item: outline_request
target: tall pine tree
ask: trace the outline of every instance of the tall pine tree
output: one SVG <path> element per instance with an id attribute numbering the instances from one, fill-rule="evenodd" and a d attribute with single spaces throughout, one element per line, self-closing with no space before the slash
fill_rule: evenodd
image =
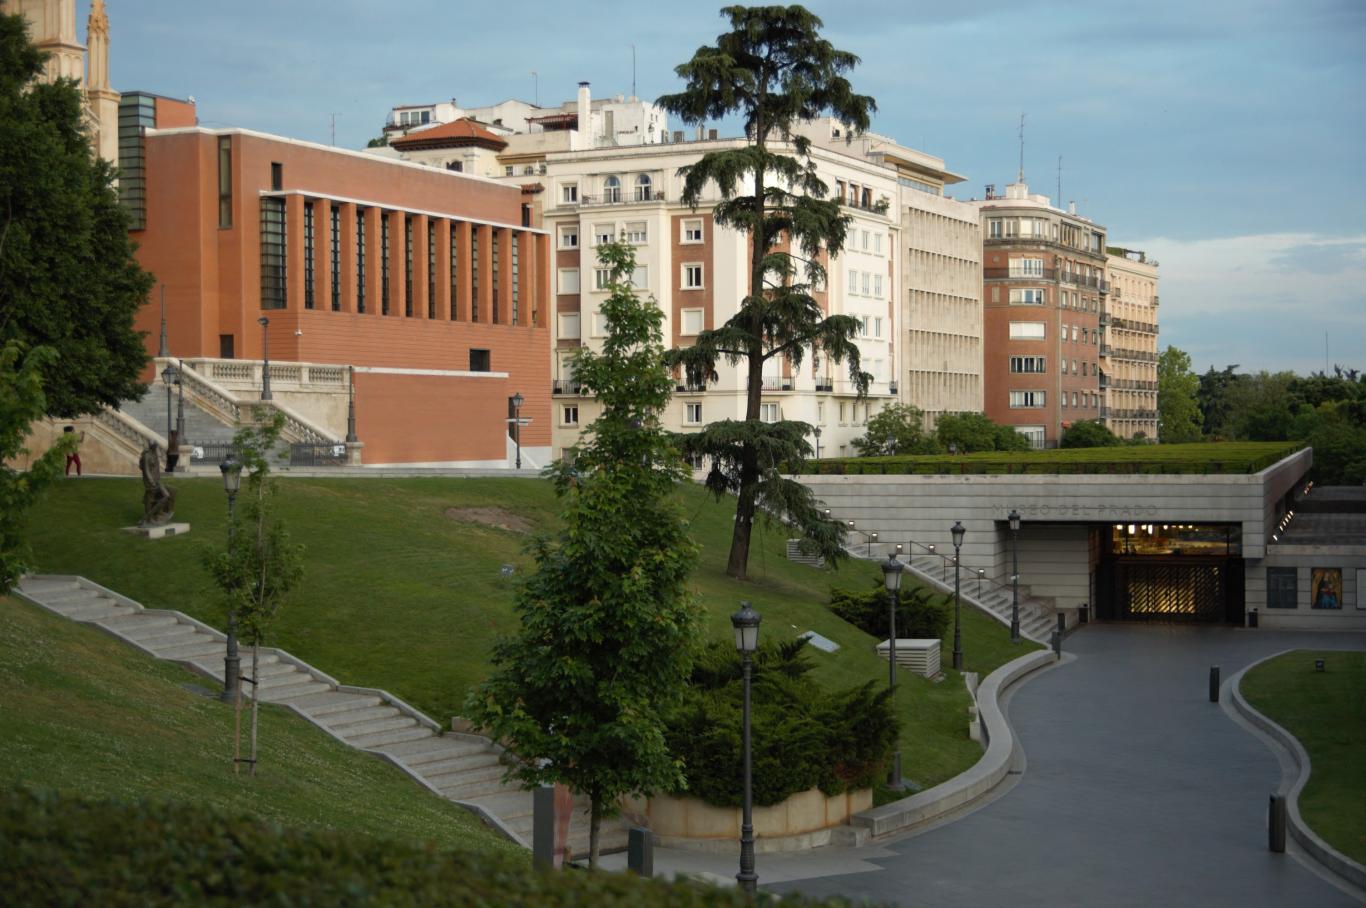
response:
<path id="1" fill-rule="evenodd" d="M 693 346 L 672 350 L 669 363 L 682 367 L 691 383 L 716 380 L 717 361 L 742 366 L 747 383 L 745 420 L 722 420 L 682 439 L 686 453 L 711 460 L 707 485 L 716 495 L 736 494 L 737 509 L 727 570 L 732 577 L 745 578 L 754 517 L 760 512 L 790 521 L 808 546 L 833 562 L 842 556 L 843 526 L 824 519 L 808 488 L 781 475 L 784 466 L 808 456 L 807 424 L 795 422 L 766 423 L 760 420 L 764 363 L 773 359 L 799 365 L 808 354 L 847 363 L 852 382 L 863 395 L 872 377 L 859 369 L 859 351 L 853 340 L 859 324 L 851 315 L 826 316 L 811 290 L 825 281 L 820 255 L 838 256 L 850 220 L 817 175 L 808 140 L 792 131 L 800 122 L 831 114 L 856 133 L 867 129 L 874 99 L 855 93 L 845 75 L 859 62 L 855 55 L 836 49 L 818 34 L 823 22 L 801 6 L 732 7 L 722 9 L 732 28 L 675 70 L 686 83 L 683 92 L 662 96 L 658 104 L 688 123 L 701 123 L 739 114 L 749 141 L 741 147 L 711 152 L 681 171 L 685 179 L 683 200 L 696 207 L 708 185 L 715 185 L 723 199 L 713 209 L 714 223 L 746 232 L 750 241 L 748 293 L 722 327 L 699 334 Z"/>

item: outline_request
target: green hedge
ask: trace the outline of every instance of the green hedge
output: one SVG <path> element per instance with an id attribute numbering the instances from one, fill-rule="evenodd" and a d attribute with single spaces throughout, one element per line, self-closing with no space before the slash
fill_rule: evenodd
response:
<path id="1" fill-rule="evenodd" d="M 829 693 L 806 676 L 812 667 L 804 654 L 805 639 L 760 649 L 753 669 L 752 724 L 753 799 L 758 806 L 774 805 L 799 792 L 817 788 L 830 795 L 871 786 L 883 774 L 900 726 L 890 707 L 887 687 L 871 683 Z M 681 712 L 667 734 L 669 747 L 684 762 L 688 793 L 718 807 L 742 804 L 742 685 L 739 661 L 732 646 L 716 643 L 699 660 Z"/>
<path id="2" fill-rule="evenodd" d="M 751 904 L 737 889 L 643 880 L 623 873 L 540 872 L 513 858 L 441 850 L 336 834 L 292 830 L 254 818 L 229 816 L 202 807 L 168 803 L 89 802 L 23 789 L 0 791 L 0 889 L 4 904 L 16 906 L 97 905 L 106 908 L 125 906 L 328 906 L 460 906 L 464 908 L 554 908 L 558 906 L 640 906 L 644 908 L 705 908 Z M 814 901 L 788 896 L 783 905 L 848 905 L 843 900 Z"/>
<path id="3" fill-rule="evenodd" d="M 937 597 L 924 587 L 914 586 L 903 586 L 897 611 L 897 638 L 922 639 L 939 639 L 943 637 L 951 619 L 951 598 L 946 596 Z M 875 581 L 873 588 L 865 590 L 832 589 L 830 607 L 834 614 L 880 640 L 885 640 L 889 634 L 890 595 L 882 582 Z"/>
<path id="4" fill-rule="evenodd" d="M 831 458 L 807 461 L 796 467 L 797 472 L 821 475 L 871 475 L 1026 474 L 1062 475 L 1077 474 L 1245 474 L 1258 472 L 1305 447 L 1304 443 L 1266 442 L 1228 442 L 1167 445 L 1059 449 L 1022 452 L 990 452 L 954 455 L 891 456 L 862 458 Z"/>

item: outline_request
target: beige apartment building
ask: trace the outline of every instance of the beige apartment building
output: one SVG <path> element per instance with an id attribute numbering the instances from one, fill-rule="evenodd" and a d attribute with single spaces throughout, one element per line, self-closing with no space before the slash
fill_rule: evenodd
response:
<path id="1" fill-rule="evenodd" d="M 1149 260 L 1145 252 L 1112 247 L 1106 251 L 1106 277 L 1111 291 L 1103 300 L 1100 321 L 1102 333 L 1100 387 L 1102 397 L 1101 418 L 1114 433 L 1123 438 L 1139 437 L 1154 440 L 1158 437 L 1157 404 L 1158 314 L 1158 262 Z"/>

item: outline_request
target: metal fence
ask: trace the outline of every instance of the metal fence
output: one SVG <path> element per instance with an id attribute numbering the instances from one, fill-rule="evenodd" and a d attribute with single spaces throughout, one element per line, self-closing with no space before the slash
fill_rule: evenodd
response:
<path id="1" fill-rule="evenodd" d="M 345 445 L 329 443 L 319 444 L 296 443 L 289 446 L 289 466 L 319 467 L 344 466 L 347 462 L 347 450 Z"/>

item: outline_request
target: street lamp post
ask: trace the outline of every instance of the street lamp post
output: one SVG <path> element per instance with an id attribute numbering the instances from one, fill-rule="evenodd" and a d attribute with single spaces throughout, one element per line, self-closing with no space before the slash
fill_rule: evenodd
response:
<path id="1" fill-rule="evenodd" d="M 951 530 L 954 548 L 955 584 L 954 588 L 955 614 L 953 666 L 956 670 L 962 670 L 964 665 L 961 634 L 960 570 L 960 552 L 965 530 L 960 521 L 956 521 Z"/>
<path id="2" fill-rule="evenodd" d="M 872 532 L 867 535 L 867 557 L 871 558 L 871 546 L 878 541 L 878 533 Z"/>
<path id="3" fill-rule="evenodd" d="M 175 367 L 168 364 L 161 374 L 166 390 L 166 437 L 167 441 L 166 456 L 166 469 L 168 473 L 173 472 L 176 464 L 175 454 L 177 446 L 177 437 L 173 434 L 172 413 L 172 405 L 173 401 L 172 388 L 178 381 L 178 375 Z"/>
<path id="4" fill-rule="evenodd" d="M 1020 514 L 1013 508 L 1008 515 L 1009 526 L 1012 534 L 1013 571 L 1012 578 L 1011 642 L 1017 644 L 1021 642 L 1019 616 L 1019 598 L 1018 581 L 1019 577 L 1018 560 L 1018 535 L 1021 519 Z"/>
<path id="5" fill-rule="evenodd" d="M 514 412 L 514 437 L 516 448 L 516 452 L 515 465 L 517 469 L 521 470 L 520 429 L 520 410 L 524 402 L 524 398 L 518 391 L 511 399 Z"/>
<path id="6" fill-rule="evenodd" d="M 177 403 L 176 426 L 176 438 L 178 447 L 182 446 L 185 438 L 184 401 L 184 364 L 181 360 L 177 372 Z"/>
<path id="7" fill-rule="evenodd" d="M 261 400 L 273 400 L 270 384 L 270 365 L 268 347 L 268 332 L 269 318 L 262 315 L 257 321 L 262 328 L 263 336 L 263 364 Z"/>
<path id="8" fill-rule="evenodd" d="M 820 460 L 820 440 L 822 433 L 821 427 L 815 427 L 813 431 L 815 439 L 815 458 Z"/>
<path id="9" fill-rule="evenodd" d="M 166 308 L 165 287 L 164 282 L 161 286 L 160 300 L 161 304 L 159 350 L 158 357 L 169 358 L 169 352 L 167 336 L 167 323 Z"/>
<path id="10" fill-rule="evenodd" d="M 903 566 L 893 553 L 881 565 L 884 576 L 884 582 L 889 595 L 889 688 L 894 707 L 896 686 L 897 644 L 896 616 L 899 605 L 899 589 Z M 888 787 L 893 790 L 904 790 L 904 785 L 901 775 L 901 753 L 898 745 L 893 754 L 888 776 Z"/>
<path id="11" fill-rule="evenodd" d="M 347 431 L 345 439 L 346 443 L 355 443 L 359 441 L 356 429 L 356 416 L 354 396 L 354 366 L 349 366 L 348 371 L 348 402 Z"/>
<path id="12" fill-rule="evenodd" d="M 751 695 L 752 656 L 756 649 L 761 618 L 748 601 L 741 601 L 741 610 L 733 614 L 731 620 L 735 636 L 735 642 L 742 661 L 743 695 L 742 729 L 743 747 L 743 808 L 741 832 L 740 870 L 736 877 L 739 887 L 747 893 L 755 893 L 757 886 L 752 815 Z"/>
<path id="13" fill-rule="evenodd" d="M 224 683 L 224 689 L 220 699 L 233 702 L 237 697 L 240 684 L 240 660 L 236 633 L 237 627 L 236 607 L 230 604 L 228 614 Z M 235 534 L 235 499 L 240 487 L 242 465 L 236 461 L 230 451 L 228 455 L 220 465 L 224 487 L 228 502 L 228 547 L 230 558 Z"/>

